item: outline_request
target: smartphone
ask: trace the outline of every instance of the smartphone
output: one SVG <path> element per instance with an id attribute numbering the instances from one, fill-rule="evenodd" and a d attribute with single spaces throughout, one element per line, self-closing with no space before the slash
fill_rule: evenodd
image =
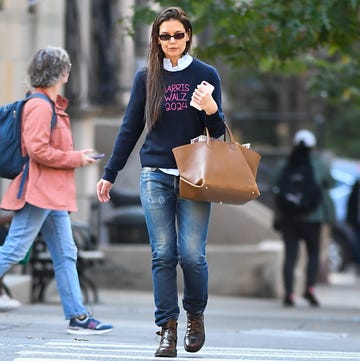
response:
<path id="1" fill-rule="evenodd" d="M 211 84 L 205 81 L 202 81 L 200 85 L 201 90 L 210 94 L 213 92 L 214 88 L 215 87 Z"/>
<path id="2" fill-rule="evenodd" d="M 200 90 L 201 88 L 201 91 L 206 92 L 210 94 L 213 92 L 214 88 L 215 87 L 211 84 L 205 81 L 203 81 L 197 86 Z M 199 110 L 202 110 L 200 106 L 193 101 L 191 101 L 190 104 L 192 106 Z"/>
<path id="3" fill-rule="evenodd" d="M 94 159 L 100 159 L 105 157 L 105 154 L 97 154 L 90 156 Z"/>

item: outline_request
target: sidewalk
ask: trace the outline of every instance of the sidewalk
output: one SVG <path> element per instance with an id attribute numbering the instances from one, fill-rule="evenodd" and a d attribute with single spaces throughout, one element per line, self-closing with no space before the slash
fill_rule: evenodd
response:
<path id="1" fill-rule="evenodd" d="M 329 280 L 330 284 L 326 285 L 320 285 L 316 287 L 321 302 L 324 307 L 351 308 L 355 309 L 359 309 L 359 315 L 360 313 L 360 279 L 351 273 L 343 274 L 336 274 L 330 275 Z"/>

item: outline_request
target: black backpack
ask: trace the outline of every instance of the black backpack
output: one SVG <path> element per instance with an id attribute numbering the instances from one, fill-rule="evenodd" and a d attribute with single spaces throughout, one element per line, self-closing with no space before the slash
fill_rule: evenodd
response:
<path id="1" fill-rule="evenodd" d="M 285 215 L 293 216 L 296 215 L 304 215 L 315 209 L 320 203 L 322 199 L 322 195 L 321 190 L 315 179 L 312 165 L 309 159 L 307 161 L 294 164 L 287 163 L 284 167 L 279 180 L 276 198 L 276 204 L 280 211 Z"/>

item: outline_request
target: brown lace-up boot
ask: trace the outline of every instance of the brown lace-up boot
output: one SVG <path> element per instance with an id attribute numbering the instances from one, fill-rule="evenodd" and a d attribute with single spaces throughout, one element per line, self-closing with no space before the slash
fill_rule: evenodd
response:
<path id="1" fill-rule="evenodd" d="M 177 320 L 168 320 L 163 326 L 162 324 L 162 329 L 159 333 L 161 337 L 159 346 L 155 353 L 155 357 L 177 357 L 177 352 L 176 348 L 177 344 Z"/>
<path id="2" fill-rule="evenodd" d="M 187 313 L 187 326 L 185 335 L 184 340 L 184 347 L 187 352 L 195 352 L 199 351 L 202 347 L 205 341 L 204 317 L 202 313 L 197 315 L 189 313 Z"/>

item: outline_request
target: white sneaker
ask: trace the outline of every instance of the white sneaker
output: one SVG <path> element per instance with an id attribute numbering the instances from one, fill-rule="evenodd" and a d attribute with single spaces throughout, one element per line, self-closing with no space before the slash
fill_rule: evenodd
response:
<path id="1" fill-rule="evenodd" d="M 0 295 L 0 312 L 3 312 L 13 310 L 18 308 L 22 305 L 21 304 L 18 300 L 10 298 L 7 294 L 3 293 L 5 294 Z"/>

